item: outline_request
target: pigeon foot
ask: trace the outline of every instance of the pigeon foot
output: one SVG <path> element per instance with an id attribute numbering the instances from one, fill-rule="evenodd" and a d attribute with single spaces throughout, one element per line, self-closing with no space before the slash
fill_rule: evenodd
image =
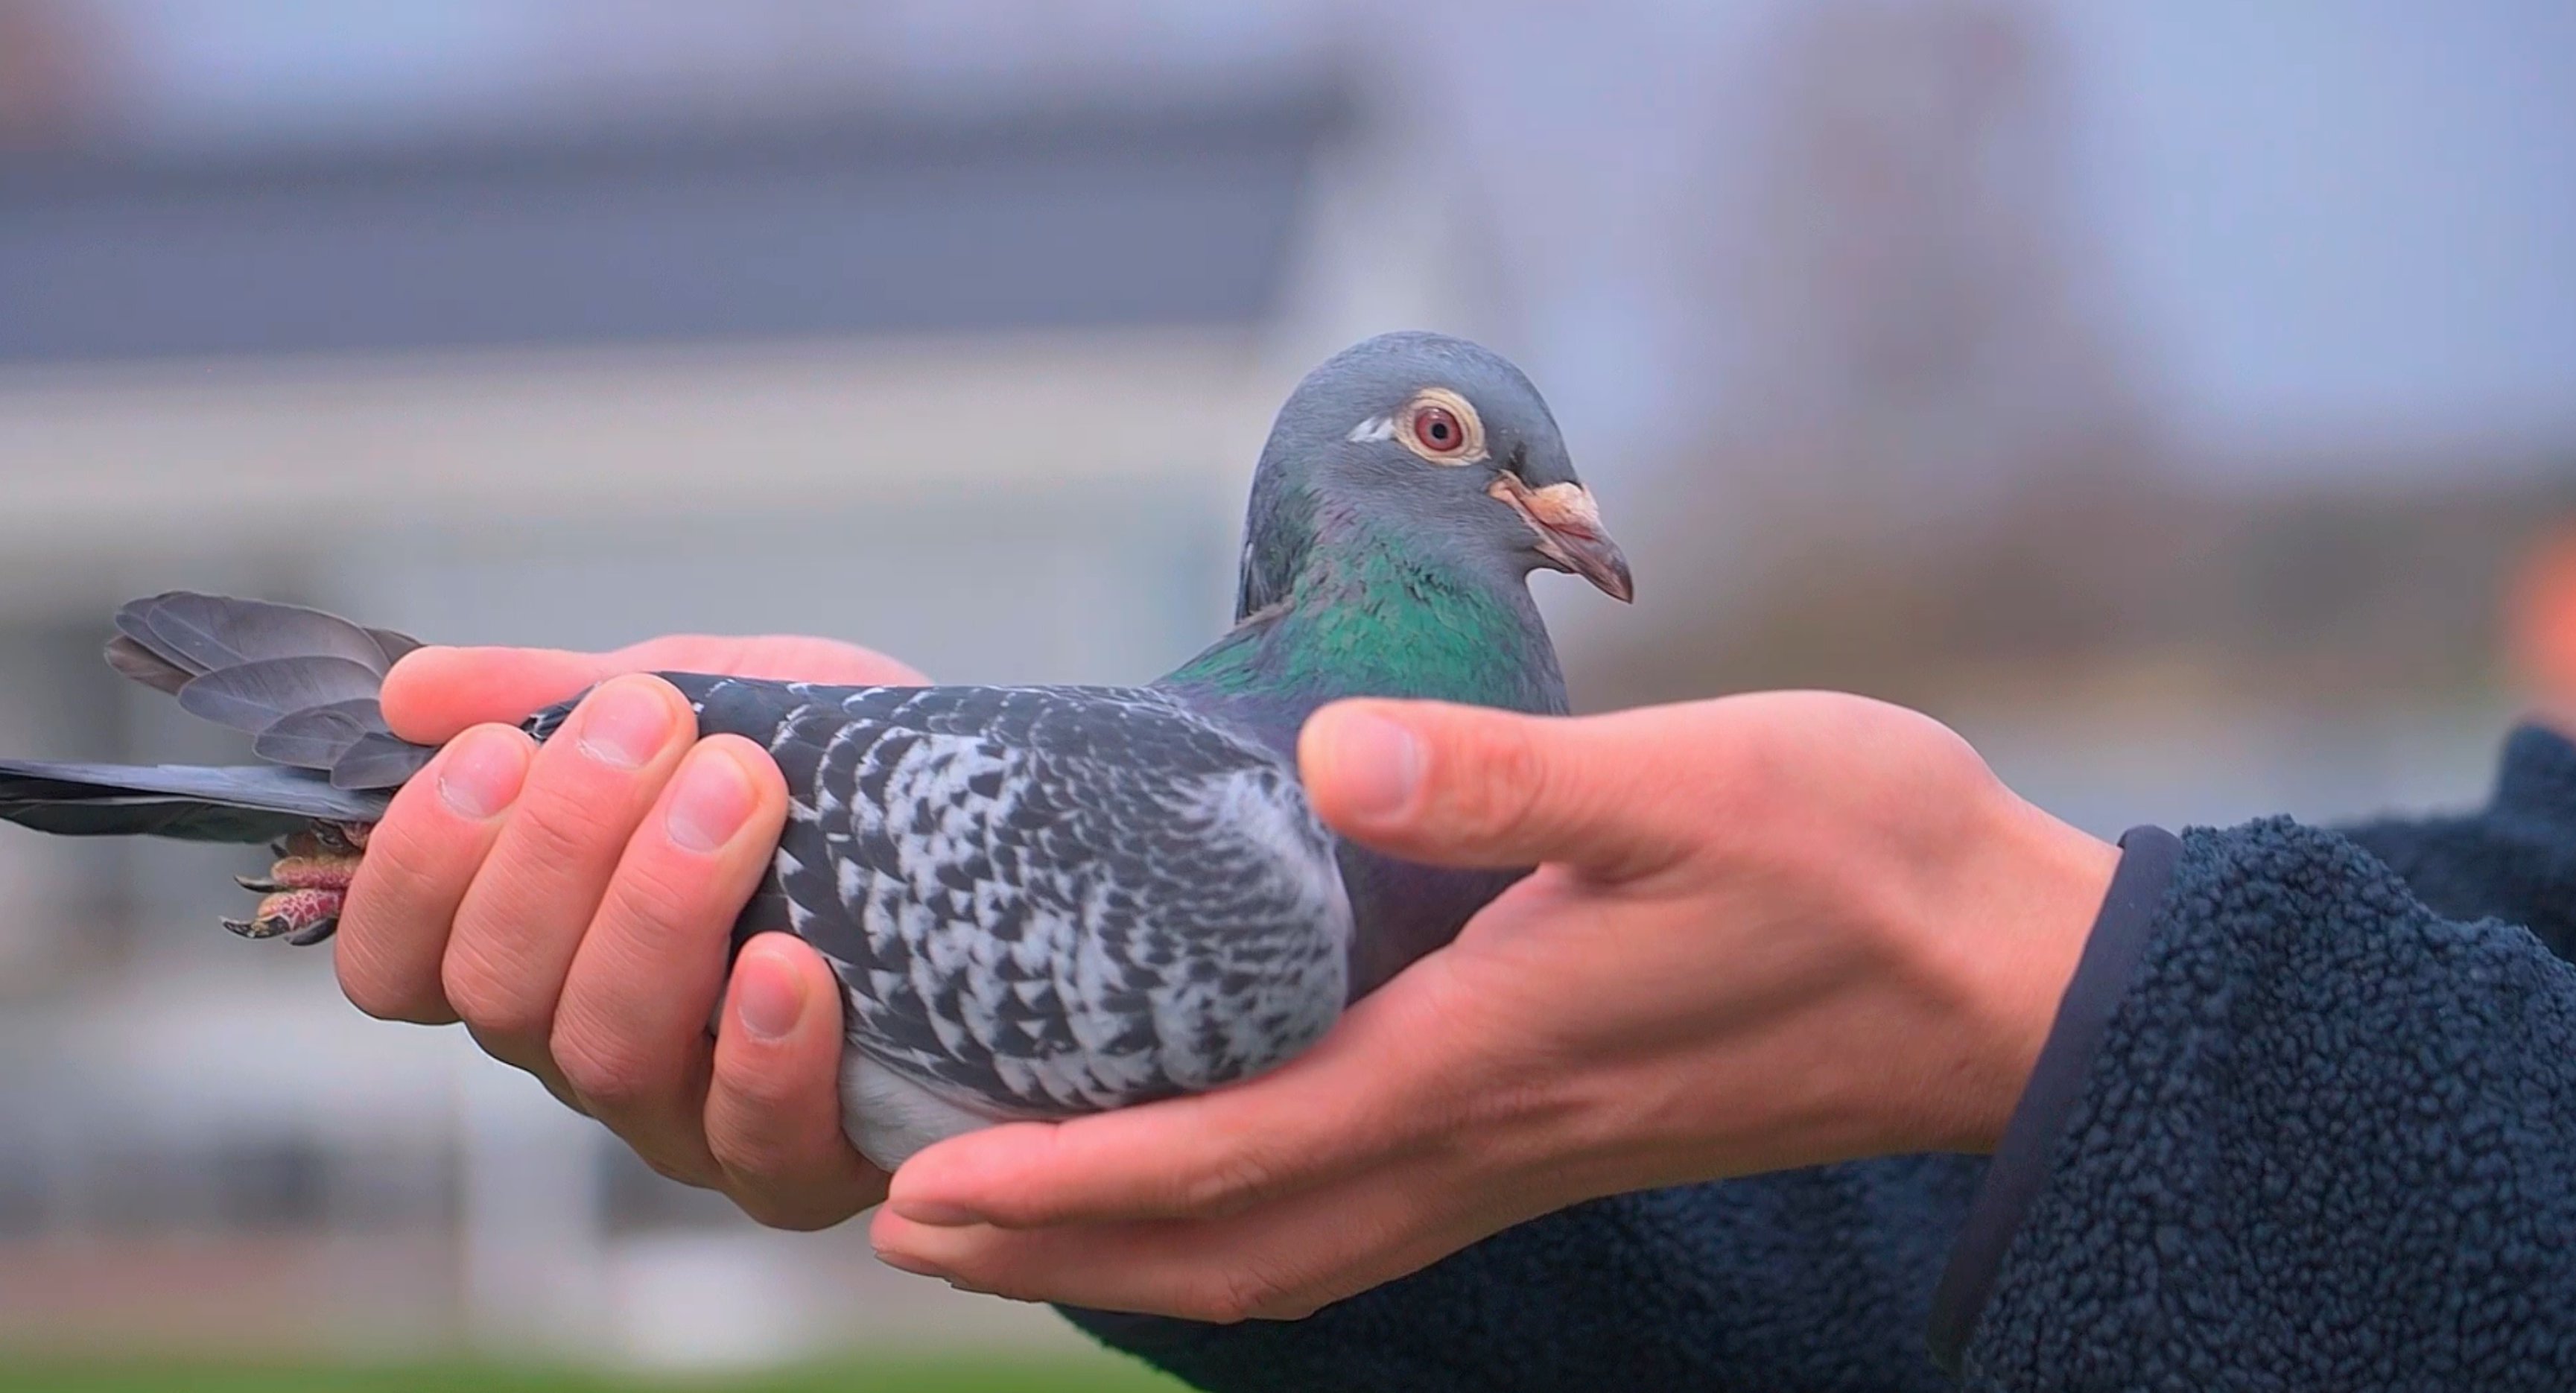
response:
<path id="1" fill-rule="evenodd" d="M 320 823 L 271 847 L 278 858 L 264 877 L 235 877 L 242 888 L 264 895 L 248 919 L 223 919 L 223 927 L 238 936 L 254 939 L 285 938 L 290 945 L 305 946 L 328 940 L 337 929 L 347 890 L 361 860 L 369 828 L 362 824 Z"/>

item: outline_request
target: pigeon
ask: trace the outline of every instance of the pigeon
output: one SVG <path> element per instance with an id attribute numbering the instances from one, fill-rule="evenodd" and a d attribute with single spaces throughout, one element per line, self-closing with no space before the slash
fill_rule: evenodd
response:
<path id="1" fill-rule="evenodd" d="M 738 733 L 766 746 L 791 789 L 790 820 L 733 940 L 784 929 L 825 956 L 845 990 L 844 1129 L 863 1154 L 889 1170 L 932 1141 L 1009 1120 L 1064 1118 L 1217 1088 L 1274 1068 L 1321 1038 L 1347 1006 L 1450 938 L 1523 871 L 1462 871 L 1406 863 L 1339 839 L 1316 818 L 1299 785 L 1294 746 L 1305 718 L 1329 701 L 1358 696 L 1436 699 L 1547 715 L 1569 710 L 1563 673 L 1526 581 L 1539 568 L 1575 574 L 1624 603 L 1633 579 L 1535 386 L 1498 354 L 1457 338 L 1411 331 L 1362 341 L 1309 373 L 1278 413 L 1252 482 L 1233 627 L 1174 671 L 1143 686 L 839 686 L 669 672 L 705 734 Z M 0 761 L 0 818 L 46 832 L 273 844 L 274 867 L 241 883 L 265 898 L 234 932 L 307 944 L 326 939 L 392 791 L 436 753 L 390 732 L 375 699 L 386 673 L 418 641 L 307 608 L 174 591 L 120 609 L 106 659 L 199 717 L 248 733 L 260 764 L 224 768 Z M 571 701 L 530 716 L 524 729 L 544 740 L 572 710 Z"/>

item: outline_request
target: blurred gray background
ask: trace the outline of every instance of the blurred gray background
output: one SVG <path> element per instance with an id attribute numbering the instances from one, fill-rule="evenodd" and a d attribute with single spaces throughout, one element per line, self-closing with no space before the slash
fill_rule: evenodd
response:
<path id="1" fill-rule="evenodd" d="M 302 599 L 439 640 L 609 645 L 672 629 L 823 632 L 886 648 L 947 679 L 1141 680 L 1198 647 L 1225 621 L 1242 492 L 1270 413 L 1307 365 L 1366 333 L 1418 325 L 1478 336 L 1517 358 L 1544 389 L 1641 578 L 1633 611 L 1540 578 L 1580 703 L 1595 709 L 1772 684 L 1841 686 L 1915 703 L 1960 727 L 2022 791 L 2094 831 L 2292 812 L 2312 819 L 2478 798 L 2495 742 L 2532 697 L 2576 686 L 2576 9 L 2554 0 L 2177 0 L 2128 7 L 1977 0 L 1627 0 L 1623 3 L 643 0 L 0 0 L 0 749 L 68 757 L 190 759 L 239 753 L 95 660 L 117 602 L 172 586 Z M 1043 1312 L 960 1296 L 874 1266 L 861 1233 L 774 1236 L 660 1180 L 460 1036 L 365 1021 L 334 992 L 327 954 L 236 942 L 214 927 L 255 856 L 159 844 L 79 845 L 0 833 L 0 1350 L 118 1348 L 376 1357 L 477 1350 L 658 1366 L 763 1363 L 841 1347 L 1078 1345 Z"/>

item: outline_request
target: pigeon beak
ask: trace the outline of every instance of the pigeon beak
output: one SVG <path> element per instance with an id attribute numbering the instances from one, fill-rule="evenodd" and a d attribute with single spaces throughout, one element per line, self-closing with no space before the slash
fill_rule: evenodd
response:
<path id="1" fill-rule="evenodd" d="M 1561 482 L 1534 489 L 1511 472 L 1503 472 L 1488 489 L 1490 495 L 1512 507 L 1537 536 L 1536 551 L 1553 568 L 1584 577 L 1602 591 L 1622 603 L 1633 603 L 1634 589 L 1630 567 L 1621 550 L 1603 530 L 1597 505 L 1589 490 L 1577 483 Z"/>

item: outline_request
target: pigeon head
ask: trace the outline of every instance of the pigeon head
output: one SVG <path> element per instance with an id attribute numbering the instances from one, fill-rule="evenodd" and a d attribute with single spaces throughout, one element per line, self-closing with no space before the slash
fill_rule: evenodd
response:
<path id="1" fill-rule="evenodd" d="M 1559 428 L 1540 393 L 1514 364 L 1477 344 L 1438 334 L 1405 331 L 1369 339 L 1324 362 L 1302 381 L 1278 414 L 1256 474 L 1247 533 L 1241 611 L 1245 615 L 1285 597 L 1300 569 L 1337 529 L 1360 525 L 1402 537 L 1411 555 L 1461 572 L 1522 578 L 1541 567 L 1579 575 L 1621 602 L 1633 600 L 1633 583 L 1625 557 L 1603 529 L 1596 504 L 1572 465 Z"/>

